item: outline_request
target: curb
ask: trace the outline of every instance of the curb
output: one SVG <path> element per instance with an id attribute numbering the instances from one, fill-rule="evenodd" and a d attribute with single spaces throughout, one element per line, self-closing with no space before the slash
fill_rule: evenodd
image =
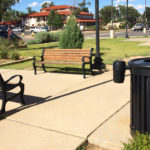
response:
<path id="1" fill-rule="evenodd" d="M 3 66 L 15 64 L 24 62 L 29 61 L 34 59 L 32 58 L 26 58 L 28 59 L 24 59 L 20 60 L 7 63 L 1 64 L 0 63 L 0 67 Z"/>

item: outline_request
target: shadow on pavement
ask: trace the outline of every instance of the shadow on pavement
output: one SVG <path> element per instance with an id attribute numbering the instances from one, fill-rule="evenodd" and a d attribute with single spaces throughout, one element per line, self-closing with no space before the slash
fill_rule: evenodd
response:
<path id="1" fill-rule="evenodd" d="M 44 98 L 40 97 L 39 97 L 28 95 L 24 95 L 24 99 L 26 104 L 22 106 L 20 106 L 14 109 L 8 111 L 3 114 L 2 115 L 6 117 L 10 116 L 16 113 L 18 113 L 18 112 L 31 107 L 42 104 L 43 103 L 48 102 L 59 99 L 60 98 L 75 94 L 89 89 L 105 84 L 106 84 L 113 81 L 113 79 L 112 79 L 99 83 L 83 88 L 69 92 L 55 97 L 50 98 L 52 97 L 50 96 Z M 17 96 L 14 100 L 10 100 L 14 102 L 20 103 L 20 101 Z M 8 96 L 10 96 L 14 93 L 10 93 L 9 91 Z M 1 90 L 0 93 L 0 99 L 2 99 L 1 94 Z M 130 75 L 126 75 L 126 77 L 128 76 Z M 7 105 L 6 103 L 6 107 L 7 109 Z"/>

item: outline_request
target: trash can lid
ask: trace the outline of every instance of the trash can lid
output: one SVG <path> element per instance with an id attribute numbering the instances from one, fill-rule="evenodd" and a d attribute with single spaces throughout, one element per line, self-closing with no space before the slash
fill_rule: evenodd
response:
<path id="1" fill-rule="evenodd" d="M 128 63 L 129 65 L 129 67 L 134 68 L 132 67 L 137 68 L 149 68 L 150 70 L 150 57 L 146 58 L 142 58 L 130 60 Z"/>

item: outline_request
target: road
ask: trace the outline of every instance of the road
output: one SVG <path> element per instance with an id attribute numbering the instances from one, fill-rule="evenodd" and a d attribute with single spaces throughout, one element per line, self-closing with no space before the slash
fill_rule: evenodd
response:
<path id="1" fill-rule="evenodd" d="M 129 30 L 128 29 L 128 33 L 129 37 L 140 36 L 150 36 L 150 32 L 148 31 L 145 33 L 144 33 L 140 31 L 136 32 Z M 83 33 L 85 38 L 94 38 L 96 37 L 95 32 L 96 31 L 84 31 Z M 109 38 L 110 36 L 110 35 L 109 31 L 100 31 L 100 37 L 103 38 Z M 123 31 L 116 31 L 115 33 L 115 37 L 125 37 L 125 30 Z M 24 33 L 25 35 L 23 39 L 23 40 L 27 41 L 30 40 L 29 35 L 31 35 L 31 32 L 29 31 L 25 31 Z M 13 32 L 19 36 L 21 35 L 21 32 Z"/>
<path id="2" fill-rule="evenodd" d="M 144 33 L 140 31 L 136 32 L 129 30 L 128 33 L 129 37 L 140 36 L 150 36 L 150 32 L 148 31 L 145 33 Z M 86 38 L 95 38 L 96 37 L 95 32 L 96 31 L 88 31 L 84 32 L 85 39 Z M 104 31 L 106 32 L 102 31 L 102 33 L 100 30 L 100 37 L 109 38 L 110 36 L 110 35 L 109 31 Z M 116 31 L 115 33 L 115 37 L 125 37 L 125 30 L 123 31 Z"/>

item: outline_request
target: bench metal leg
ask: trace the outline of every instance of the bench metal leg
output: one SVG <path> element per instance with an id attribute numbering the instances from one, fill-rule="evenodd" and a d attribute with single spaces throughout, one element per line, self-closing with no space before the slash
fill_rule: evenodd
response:
<path id="1" fill-rule="evenodd" d="M 45 68 L 45 66 L 46 65 L 42 64 L 43 71 L 46 72 L 47 72 Z"/>
<path id="2" fill-rule="evenodd" d="M 36 70 L 36 66 L 34 62 L 33 62 L 34 74 L 36 75 L 37 74 Z"/>
<path id="3" fill-rule="evenodd" d="M 92 69 L 92 64 L 90 64 L 90 69 L 91 75 L 94 75 L 94 73 Z"/>
<path id="4" fill-rule="evenodd" d="M 85 79 L 86 78 L 85 67 L 85 63 L 82 64 L 83 77 Z"/>

